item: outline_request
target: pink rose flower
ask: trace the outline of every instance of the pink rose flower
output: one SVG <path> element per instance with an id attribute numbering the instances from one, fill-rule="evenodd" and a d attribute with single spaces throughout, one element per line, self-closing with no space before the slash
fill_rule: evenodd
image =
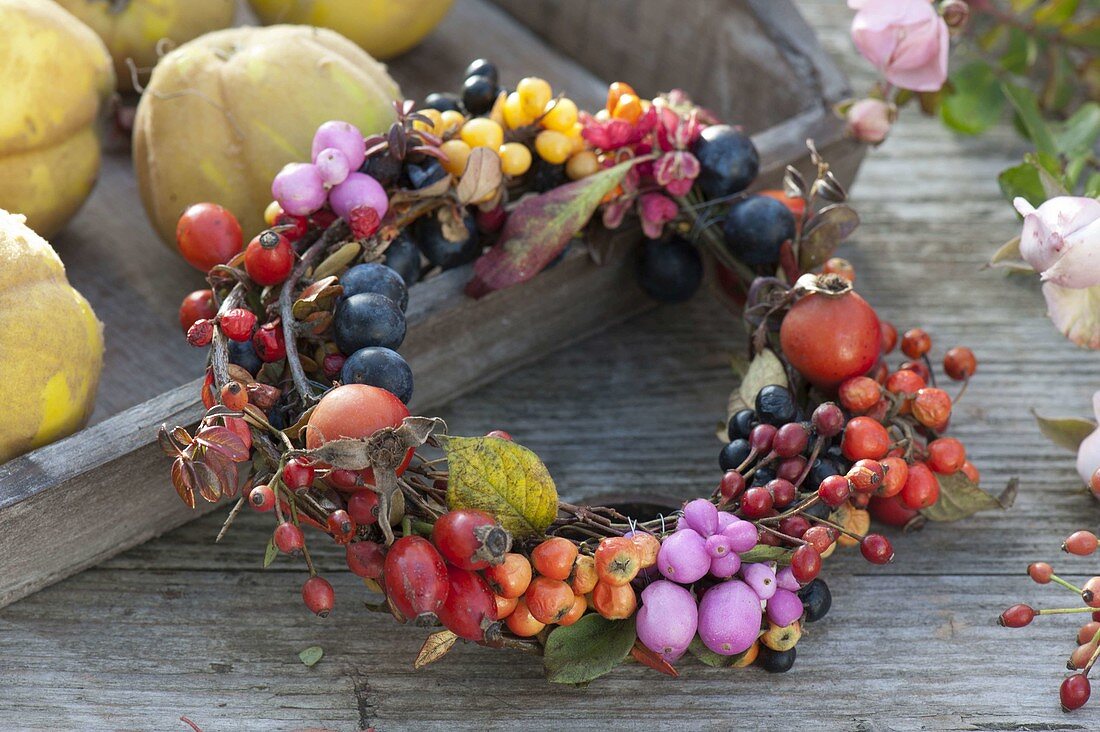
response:
<path id="1" fill-rule="evenodd" d="M 898 87 L 920 92 L 931 92 L 940 89 L 946 81 L 949 45 L 948 26 L 929 0 L 848 0 L 849 7 L 858 10 L 851 26 L 852 38 L 860 53 L 884 75 L 887 81 Z"/>
<path id="2" fill-rule="evenodd" d="M 1088 484 L 1092 475 L 1100 466 L 1100 427 L 1085 438 L 1079 445 L 1076 464 L 1077 470 L 1083 481 Z M 1098 420 L 1100 420 L 1100 390 L 1093 395 L 1093 402 L 1094 412 Z"/>
<path id="3" fill-rule="evenodd" d="M 895 118 L 895 110 L 893 105 L 882 100 L 869 98 L 858 101 L 849 108 L 846 117 L 848 134 L 858 141 L 869 144 L 879 144 L 885 139 Z"/>

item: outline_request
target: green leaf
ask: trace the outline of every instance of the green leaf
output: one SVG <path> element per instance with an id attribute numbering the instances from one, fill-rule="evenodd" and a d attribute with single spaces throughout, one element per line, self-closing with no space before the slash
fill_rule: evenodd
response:
<path id="1" fill-rule="evenodd" d="M 1081 442 L 1088 436 L 1097 429 L 1097 422 L 1088 419 L 1075 417 L 1046 417 L 1033 413 L 1042 434 L 1056 445 L 1072 452 L 1076 453 Z"/>
<path id="2" fill-rule="evenodd" d="M 1068 41 L 1076 45 L 1092 49 L 1100 49 L 1100 15 L 1078 22 L 1067 24 L 1060 29 L 1061 35 Z"/>
<path id="3" fill-rule="evenodd" d="M 474 276 L 466 288 L 471 297 L 482 297 L 490 292 L 508 287 L 530 279 L 557 257 L 573 237 L 580 233 L 598 207 L 602 199 L 619 184 L 636 161 L 628 161 L 569 184 L 554 188 L 542 194 L 521 199 L 509 216 L 497 244 L 477 260 L 474 266 Z"/>
<path id="4" fill-rule="evenodd" d="M 1018 236 L 1010 240 L 1000 247 L 991 257 L 988 266 L 995 268 L 1003 268 L 1014 271 L 1033 273 L 1034 269 L 1027 262 L 1023 260 L 1019 249 L 1020 237 Z"/>
<path id="5" fill-rule="evenodd" d="M 950 82 L 951 92 L 944 96 L 940 110 L 941 118 L 947 126 L 956 131 L 966 134 L 979 134 L 993 125 L 999 119 L 1004 103 L 1004 99 L 999 82 L 991 66 L 985 62 L 975 61 L 963 67 L 951 75 Z"/>
<path id="6" fill-rule="evenodd" d="M 1047 200 L 1037 167 L 1029 163 L 1025 162 L 1003 170 L 998 176 L 998 183 L 1005 198 L 1011 201 L 1017 197 L 1023 197 L 1036 208 Z"/>
<path id="7" fill-rule="evenodd" d="M 447 493 L 448 506 L 452 509 L 471 508 L 482 510 L 494 515 L 500 523 L 518 539 L 541 536 L 556 517 L 558 498 L 554 482 L 545 466 L 532 451 L 513 442 L 493 437 L 459 437 L 439 436 L 445 450 L 450 472 Z"/>
<path id="8" fill-rule="evenodd" d="M 792 551 L 781 547 L 760 544 L 746 552 L 740 554 L 743 563 L 755 563 L 775 561 L 784 566 L 790 563 Z"/>
<path id="9" fill-rule="evenodd" d="M 571 626 L 558 626 L 548 636 L 544 651 L 544 664 L 548 680 L 555 683 L 574 684 L 587 683 L 607 673 L 623 662 L 630 653 L 636 639 L 634 617 L 624 620 L 608 620 L 597 614 L 593 613 L 584 616 Z"/>
<path id="10" fill-rule="evenodd" d="M 1032 17 L 1035 23 L 1042 26 L 1057 27 L 1065 23 L 1071 19 L 1078 8 L 1080 0 L 1049 0 L 1036 10 Z"/>
<path id="11" fill-rule="evenodd" d="M 689 645 L 688 652 L 697 659 L 706 665 L 717 668 L 731 667 L 738 663 L 750 651 L 746 651 L 739 654 L 728 656 L 719 654 L 712 651 L 703 643 L 700 637 L 696 635 Z"/>
<path id="12" fill-rule="evenodd" d="M 1056 144 L 1059 151 L 1070 157 L 1090 154 L 1100 136 L 1100 103 L 1090 102 L 1083 105 L 1067 119 L 1056 136 Z"/>
<path id="13" fill-rule="evenodd" d="M 1025 74 L 1034 63 L 1038 55 L 1038 45 L 1034 38 L 1019 28 L 1011 27 L 1009 31 L 1009 38 L 1007 48 L 1000 60 L 1001 67 L 1013 73 Z"/>
<path id="14" fill-rule="evenodd" d="M 263 567 L 266 568 L 274 561 L 279 552 L 274 542 L 273 534 L 269 539 L 265 552 L 263 563 Z"/>
<path id="15" fill-rule="evenodd" d="M 1028 137 L 1032 141 L 1040 155 L 1057 156 L 1057 150 L 1052 133 L 1042 116 L 1035 93 L 1028 88 L 1007 82 L 1002 82 L 1000 87 L 1004 95 L 1014 107 Z"/>
<path id="16" fill-rule="evenodd" d="M 307 667 L 311 667 L 317 664 L 323 656 L 324 652 L 321 646 L 310 646 L 299 653 L 298 655 L 302 663 Z"/>
<path id="17" fill-rule="evenodd" d="M 1085 185 L 1084 195 L 1092 198 L 1100 197 L 1100 172 L 1091 174 Z"/>
<path id="18" fill-rule="evenodd" d="M 1012 479 L 1000 495 L 995 496 L 986 492 L 968 478 L 961 470 L 951 475 L 935 474 L 940 486 L 940 497 L 934 505 L 920 511 L 928 520 L 940 522 L 949 522 L 962 519 L 984 510 L 1009 508 L 1014 503 L 1018 483 L 1017 479 Z"/>

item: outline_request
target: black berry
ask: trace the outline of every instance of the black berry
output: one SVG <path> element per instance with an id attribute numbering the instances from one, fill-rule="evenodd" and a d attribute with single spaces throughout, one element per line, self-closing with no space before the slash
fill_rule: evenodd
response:
<path id="1" fill-rule="evenodd" d="M 703 277 L 703 266 L 702 259 L 697 249 L 687 241 L 677 237 L 666 241 L 647 239 L 640 249 L 639 281 L 643 289 L 654 299 L 665 302 L 681 302 L 690 299 L 699 288 Z"/>
<path id="2" fill-rule="evenodd" d="M 726 245 L 732 255 L 749 265 L 774 265 L 779 259 L 781 244 L 795 237 L 795 219 L 790 210 L 780 201 L 766 196 L 753 195 L 736 202 L 729 208 L 723 227 Z"/>

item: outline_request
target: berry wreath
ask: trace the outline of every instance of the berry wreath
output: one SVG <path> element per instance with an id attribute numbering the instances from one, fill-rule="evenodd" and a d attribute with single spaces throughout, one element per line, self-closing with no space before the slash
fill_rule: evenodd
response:
<path id="1" fill-rule="evenodd" d="M 856 546 L 875 565 L 891 561 L 893 550 L 885 536 L 869 532 L 871 515 L 889 525 L 915 527 L 927 520 L 953 520 L 1011 503 L 1013 485 L 996 498 L 982 490 L 961 441 L 943 436 L 954 400 L 935 384 L 928 333 L 914 328 L 900 340 L 907 361 L 891 371 L 884 359 L 897 346 L 898 332 L 853 290 L 854 271 L 831 252 L 859 223 L 839 184 L 810 144 L 817 175 L 811 182 L 788 168 L 784 190 L 747 194 L 760 165 L 751 140 L 675 91 L 647 101 L 622 82 L 611 84 L 605 109 L 588 115 L 538 77 L 525 78 L 511 93 L 498 89 L 496 67 L 481 59 L 469 67 L 463 95 L 431 94 L 419 112 L 411 101 L 398 104 L 398 120 L 385 135 L 366 138 L 346 122 L 327 122 L 317 130 L 310 163 L 290 164 L 276 176 L 265 229 L 240 252 L 240 229 L 230 213 L 213 204 L 196 204 L 181 216 L 177 239 L 187 258 L 209 263 L 210 290 L 190 294 L 180 311 L 189 344 L 211 350 L 202 396 L 208 411 L 195 430 L 161 428 L 159 444 L 172 459 L 172 483 L 186 504 L 237 497 L 222 534 L 245 505 L 277 517 L 264 566 L 281 552 L 301 556 L 310 574 L 301 590 L 306 607 L 324 617 L 334 608 L 334 590 L 311 561 L 304 527 L 345 546 L 347 566 L 386 599 L 376 607 L 403 622 L 444 626 L 429 636 L 415 663 L 418 668 L 443 656 L 458 639 L 541 654 L 550 681 L 585 684 L 630 657 L 668 675 L 686 651 L 711 666 L 742 667 L 756 662 L 772 673 L 791 669 L 802 623 L 821 619 L 832 604 L 820 567 L 837 546 Z M 750 349 L 721 434 L 718 486 L 672 515 L 640 521 L 609 508 L 559 502 L 553 480 L 537 456 L 500 431 L 481 437 L 452 437 L 439 419 L 409 415 L 412 371 L 396 350 L 404 339 L 407 290 L 421 275 L 476 260 L 471 296 L 521 282 L 554 262 L 575 235 L 641 230 L 640 285 L 657 300 L 684 301 L 701 286 L 705 256 L 714 263 L 719 292 L 745 315 Z M 954 348 L 944 358 L 945 375 L 965 385 L 977 366 L 970 349 Z"/>

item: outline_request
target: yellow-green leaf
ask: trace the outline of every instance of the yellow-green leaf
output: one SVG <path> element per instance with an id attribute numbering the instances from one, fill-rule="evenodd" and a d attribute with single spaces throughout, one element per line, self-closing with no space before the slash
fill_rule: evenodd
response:
<path id="1" fill-rule="evenodd" d="M 470 508 L 482 510 L 493 514 L 501 524 L 517 538 L 541 536 L 556 517 L 558 499 L 555 484 L 547 469 L 534 452 L 511 441 L 492 437 L 440 437 L 449 465 L 448 504 L 451 509 Z"/>
<path id="2" fill-rule="evenodd" d="M 413 663 L 415 669 L 420 669 L 442 658 L 454 645 L 458 638 L 456 634 L 449 630 L 441 630 L 428 636 Z"/>
<path id="3" fill-rule="evenodd" d="M 607 673 L 624 661 L 629 654 L 637 638 L 633 616 L 625 620 L 608 620 L 597 614 L 593 613 L 584 616 L 571 626 L 558 626 L 548 636 L 544 652 L 544 664 L 548 680 L 555 683 L 578 684 L 586 683 Z"/>
<path id="4" fill-rule="evenodd" d="M 319 646 L 311 646 L 301 651 L 298 655 L 301 661 L 306 667 L 311 667 L 320 661 L 323 656 L 323 649 Z"/>
<path id="5" fill-rule="evenodd" d="M 786 387 L 788 383 L 786 373 L 782 363 L 775 353 L 769 349 L 764 349 L 751 362 L 739 389 L 740 398 L 750 409 L 755 403 L 756 397 L 760 390 L 769 385 L 777 385 Z"/>
<path id="6" fill-rule="evenodd" d="M 1045 417 L 1035 413 L 1034 415 L 1042 434 L 1057 446 L 1076 453 L 1082 441 L 1097 429 L 1097 423 L 1089 419 L 1074 417 Z"/>
<path id="7" fill-rule="evenodd" d="M 921 510 L 920 513 L 930 521 L 947 522 L 959 520 L 980 511 L 996 509 L 1008 509 L 1014 503 L 1018 487 L 1018 480 L 1014 478 L 1010 480 L 1005 489 L 997 496 L 986 492 L 968 478 L 963 471 L 948 475 L 936 474 L 940 489 L 939 500 L 932 506 Z"/>

